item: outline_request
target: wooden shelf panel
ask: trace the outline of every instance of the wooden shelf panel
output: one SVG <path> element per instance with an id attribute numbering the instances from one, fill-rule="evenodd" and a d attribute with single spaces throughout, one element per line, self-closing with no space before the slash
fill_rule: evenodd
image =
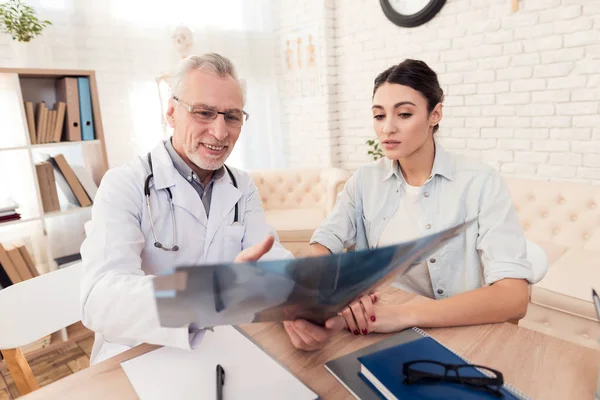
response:
<path id="1" fill-rule="evenodd" d="M 0 148 L 0 152 L 4 151 L 25 150 L 30 148 L 35 149 L 51 147 L 68 146 L 82 145 L 93 144 L 100 144 L 100 140 L 96 139 L 95 140 L 75 141 L 66 141 L 60 142 L 39 144 L 13 147 Z"/>
<path id="2" fill-rule="evenodd" d="M 24 68 L 26 69 L 18 68 L 0 68 L 0 73 L 15 73 L 22 77 L 33 78 L 63 77 L 64 76 L 90 76 L 94 75 L 94 71 L 90 70 L 66 70 L 46 69 Z"/>
<path id="3" fill-rule="evenodd" d="M 75 207 L 70 209 L 46 213 L 44 214 L 44 218 L 49 218 L 68 215 L 75 214 L 82 212 L 84 212 L 91 209 L 91 206 L 87 207 Z"/>
<path id="4" fill-rule="evenodd" d="M 0 222 L 0 228 L 15 225 L 22 224 L 30 222 L 38 221 L 42 218 L 38 217 L 31 217 L 29 218 L 25 218 L 17 220 L 10 221 L 4 222 Z"/>

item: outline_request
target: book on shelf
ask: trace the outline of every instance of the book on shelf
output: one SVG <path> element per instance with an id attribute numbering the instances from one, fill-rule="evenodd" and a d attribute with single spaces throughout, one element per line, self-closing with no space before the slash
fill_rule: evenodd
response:
<path id="1" fill-rule="evenodd" d="M 7 212 L 3 213 L 0 213 L 4 215 L 0 215 L 0 223 L 13 221 L 22 219 L 21 218 L 21 214 L 20 214 L 16 212 Z"/>
<path id="2" fill-rule="evenodd" d="M 8 247 L 4 247 L 10 259 L 20 276 L 22 281 L 33 278 L 33 276 L 26 262 L 22 256 L 20 251 L 18 247 L 14 246 L 10 246 Z"/>
<path id="3" fill-rule="evenodd" d="M 5 245 L 0 242 L 0 285 L 5 288 L 9 286 L 31 278 L 39 276 L 34 260 L 24 244 Z"/>
<path id="4" fill-rule="evenodd" d="M 35 119 L 34 106 L 33 102 L 26 101 L 24 102 L 27 121 L 28 130 L 31 144 L 36 144 L 36 130 Z"/>
<path id="5" fill-rule="evenodd" d="M 11 260 L 4 246 L 0 242 L 0 264 L 13 285 L 14 284 L 22 281 L 18 271 Z"/>
<path id="6" fill-rule="evenodd" d="M 14 212 L 19 206 L 13 199 L 9 198 L 4 198 L 6 199 L 0 199 L 0 213 L 5 212 Z"/>
<path id="7" fill-rule="evenodd" d="M 35 144 L 56 143 L 61 141 L 62 134 L 64 123 L 66 107 L 65 103 L 60 101 L 56 102 L 53 109 L 49 109 L 44 101 L 40 102 L 36 105 L 32 102 L 25 101 L 25 109 L 31 144 Z M 36 111 L 34 112 L 34 106 Z"/>
<path id="8" fill-rule="evenodd" d="M 92 202 L 94 201 L 98 188 L 93 179 L 90 173 L 87 169 L 80 165 L 70 165 L 84 189 L 86 193 Z"/>
<path id="9" fill-rule="evenodd" d="M 49 162 L 54 166 L 56 181 L 67 198 L 69 202 L 77 206 L 84 207 L 90 206 L 93 203 L 73 170 L 62 154 L 58 154 L 49 158 Z"/>
<path id="10" fill-rule="evenodd" d="M 25 245 L 18 245 L 17 248 L 18 249 L 21 256 L 25 262 L 32 276 L 35 277 L 39 276 L 39 273 L 35 265 L 35 263 L 33 259 L 27 249 Z"/>
<path id="11" fill-rule="evenodd" d="M 94 140 L 95 136 L 93 122 L 93 115 L 91 99 L 91 92 L 89 78 L 87 77 L 77 77 L 78 87 L 78 94 L 80 109 L 81 135 L 83 140 Z"/>
<path id="12" fill-rule="evenodd" d="M 43 210 L 45 213 L 59 211 L 60 207 L 53 166 L 51 162 L 44 162 L 36 164 L 36 170 L 38 181 L 38 185 L 41 197 Z"/>
<path id="13" fill-rule="evenodd" d="M 5 288 L 6 288 L 12 285 L 13 283 L 4 267 L 1 261 L 0 262 L 0 289 Z"/>
<path id="14" fill-rule="evenodd" d="M 56 96 L 57 100 L 66 103 L 64 141 L 81 141 L 82 139 L 81 123 L 79 94 L 78 87 L 78 79 L 74 77 L 65 77 L 56 81 Z"/>
<path id="15" fill-rule="evenodd" d="M 80 253 L 76 253 L 69 255 L 56 258 L 55 257 L 55 261 L 58 267 L 58 269 L 66 267 L 77 263 L 81 261 L 82 260 L 81 255 Z"/>
<path id="16" fill-rule="evenodd" d="M 7 198 L 8 199 L 0 200 L 0 223 L 12 221 L 21 219 L 21 214 L 15 210 L 20 206 L 11 199 Z"/>

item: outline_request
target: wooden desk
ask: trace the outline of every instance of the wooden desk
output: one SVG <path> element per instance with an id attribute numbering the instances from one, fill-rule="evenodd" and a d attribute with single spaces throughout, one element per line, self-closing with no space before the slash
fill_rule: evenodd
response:
<path id="1" fill-rule="evenodd" d="M 600 351 L 590 349 L 507 323 L 499 324 L 426 330 L 432 336 L 470 361 L 500 370 L 505 375 L 505 380 L 532 398 L 547 399 L 593 399 L 600 362 Z M 250 324 L 242 327 L 262 348 L 279 361 L 323 399 L 349 399 L 353 398 L 322 365 L 327 361 L 344 355 L 388 337 L 388 335 L 374 334 L 356 337 L 346 332 L 339 334 L 323 351 L 305 352 L 296 350 L 291 344 L 281 324 L 271 323 Z M 104 399 L 108 398 L 133 399 L 137 397 L 120 365 L 122 361 L 130 359 L 159 347 L 144 344 L 40 389 L 23 398 L 28 400 L 39 399 Z M 416 296 L 386 286 L 383 290 L 383 302 L 394 302 L 423 301 Z"/>

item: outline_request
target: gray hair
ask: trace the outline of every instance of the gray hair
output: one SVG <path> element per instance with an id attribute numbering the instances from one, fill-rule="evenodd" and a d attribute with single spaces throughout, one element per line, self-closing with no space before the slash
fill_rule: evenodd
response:
<path id="1" fill-rule="evenodd" d="M 244 84 L 239 80 L 233 63 L 227 58 L 216 53 L 209 53 L 198 56 L 194 55 L 188 56 L 179 62 L 174 71 L 172 76 L 171 87 L 171 96 L 177 96 L 181 90 L 184 80 L 189 72 L 195 70 L 203 70 L 221 77 L 231 76 L 238 84 L 242 92 L 243 103 L 245 103 L 245 91 Z"/>

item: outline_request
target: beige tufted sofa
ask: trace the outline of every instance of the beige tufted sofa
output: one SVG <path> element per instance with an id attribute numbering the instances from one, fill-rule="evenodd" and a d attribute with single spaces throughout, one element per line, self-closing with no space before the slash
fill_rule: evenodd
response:
<path id="1" fill-rule="evenodd" d="M 338 194 L 351 174 L 344 170 L 336 168 L 300 168 L 298 169 L 279 169 L 252 171 L 250 174 L 260 193 L 267 221 L 276 230 L 282 244 L 297 257 L 308 255 L 309 241 L 314 231 L 333 208 Z"/>
<path id="2" fill-rule="evenodd" d="M 591 294 L 592 288 L 600 291 L 600 187 L 582 184 L 507 178 L 506 180 L 527 238 L 544 249 L 548 257 L 548 271 L 545 277 L 532 287 L 530 303 L 527 315 L 519 325 L 586 346 L 599 349 L 600 325 L 592 301 Z"/>

